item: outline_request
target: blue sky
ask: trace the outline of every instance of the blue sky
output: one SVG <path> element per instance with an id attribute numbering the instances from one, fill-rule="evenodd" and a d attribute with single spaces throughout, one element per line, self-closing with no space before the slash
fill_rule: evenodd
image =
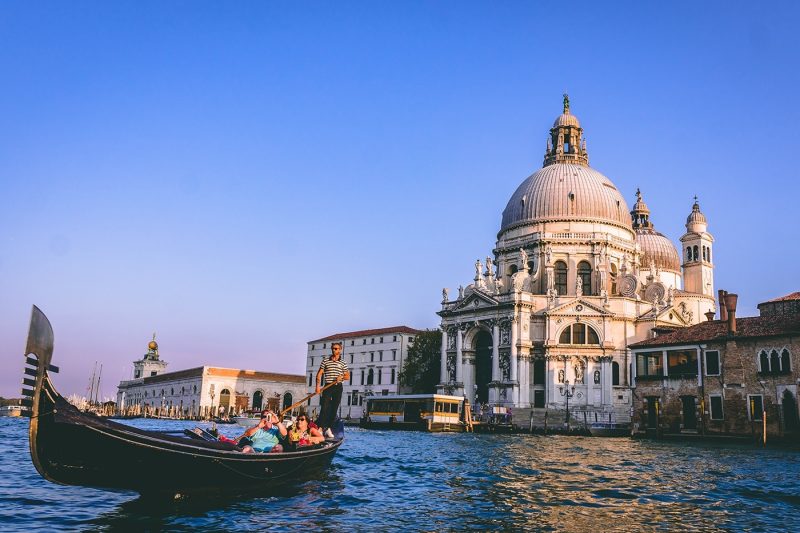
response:
<path id="1" fill-rule="evenodd" d="M 522 180 L 540 167 L 548 129 L 560 111 L 562 93 L 567 90 L 585 131 L 592 166 L 608 176 L 631 203 L 640 186 L 657 229 L 677 242 L 696 193 L 715 237 L 716 286 L 740 293 L 740 314 L 756 314 L 756 303 L 800 289 L 793 278 L 800 257 L 791 220 L 797 209 L 798 83 L 797 4 L 685 2 L 643 7 L 639 3 L 431 2 L 250 3 L 186 2 L 8 2 L 0 4 L 0 337 L 3 349 L 0 395 L 17 395 L 31 303 L 40 306 L 55 325 L 57 386 L 65 393 L 85 392 L 95 361 L 104 363 L 103 395 L 111 396 L 119 379 L 128 378 L 154 330 L 171 371 L 203 364 L 303 373 L 306 341 L 340 331 L 397 325 L 435 328 L 442 287 L 469 283 L 476 259 L 491 253 L 505 203 Z"/>

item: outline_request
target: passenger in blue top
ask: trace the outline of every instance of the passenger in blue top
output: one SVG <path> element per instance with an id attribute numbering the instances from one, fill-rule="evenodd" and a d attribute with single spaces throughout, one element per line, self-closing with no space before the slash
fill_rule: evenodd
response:
<path id="1" fill-rule="evenodd" d="M 284 450 L 280 442 L 281 439 L 286 437 L 287 433 L 287 429 L 272 411 L 264 410 L 260 422 L 246 431 L 244 435 L 252 441 L 252 446 L 244 446 L 243 453 L 263 453 L 280 452 Z"/>

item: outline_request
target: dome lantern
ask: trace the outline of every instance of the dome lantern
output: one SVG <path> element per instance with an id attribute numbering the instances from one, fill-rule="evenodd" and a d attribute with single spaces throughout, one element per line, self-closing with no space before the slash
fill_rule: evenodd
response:
<path id="1" fill-rule="evenodd" d="M 578 118 L 570 112 L 569 96 L 565 92 L 563 102 L 563 112 L 555 121 L 550 131 L 550 137 L 548 141 L 543 166 L 547 166 L 556 163 L 573 163 L 588 166 L 588 155 L 582 129 Z"/>
<path id="2" fill-rule="evenodd" d="M 650 211 L 643 199 L 640 190 L 636 190 L 637 201 L 630 213 L 633 227 L 636 235 L 636 241 L 640 246 L 643 253 L 641 264 L 646 265 L 652 264 L 660 269 L 675 272 L 680 272 L 681 262 L 679 253 L 670 239 L 655 230 L 653 224 L 649 218 Z"/>

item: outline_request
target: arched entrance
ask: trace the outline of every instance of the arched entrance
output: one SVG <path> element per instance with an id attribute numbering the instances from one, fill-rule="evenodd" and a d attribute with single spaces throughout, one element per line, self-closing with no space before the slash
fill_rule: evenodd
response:
<path id="1" fill-rule="evenodd" d="M 488 394 L 489 390 L 488 384 L 491 380 L 491 376 L 492 362 L 491 358 L 492 352 L 492 335 L 486 331 L 482 330 L 476 334 L 474 339 L 475 355 L 475 380 L 476 390 L 475 403 L 478 404 L 488 402 L 489 398 Z"/>
<path id="2" fill-rule="evenodd" d="M 790 390 L 786 389 L 784 392 L 782 398 L 782 403 L 784 419 L 785 429 L 788 433 L 800 430 L 800 421 L 798 418 L 798 408 L 796 399 Z"/>
<path id="3" fill-rule="evenodd" d="M 288 392 L 284 394 L 283 398 L 283 402 L 282 409 L 286 409 L 292 405 L 293 401 L 293 397 L 291 393 L 289 392 Z"/>
<path id="4" fill-rule="evenodd" d="M 229 389 L 223 389 L 220 394 L 219 411 L 222 415 L 228 413 L 230 405 L 230 401 L 231 395 Z"/>
<path id="5" fill-rule="evenodd" d="M 253 394 L 253 400 L 252 409 L 255 410 L 261 410 L 263 403 L 263 392 L 259 390 Z"/>

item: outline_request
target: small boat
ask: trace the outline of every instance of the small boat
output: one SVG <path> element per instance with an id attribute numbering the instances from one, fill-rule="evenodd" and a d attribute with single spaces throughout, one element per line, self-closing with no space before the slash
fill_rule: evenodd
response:
<path id="1" fill-rule="evenodd" d="M 0 417 L 17 417 L 26 416 L 25 413 L 30 410 L 28 407 L 20 405 L 7 405 L 5 406 L 0 406 Z"/>
<path id="2" fill-rule="evenodd" d="M 301 451 L 264 454 L 242 454 L 233 444 L 199 439 L 192 433 L 146 431 L 78 410 L 55 390 L 49 373 L 58 373 L 58 368 L 52 365 L 53 333 L 49 319 L 34 305 L 27 343 L 23 395 L 28 397 L 22 401 L 31 408 L 29 433 L 30 451 L 33 464 L 42 477 L 55 483 L 111 489 L 133 490 L 145 496 L 172 497 L 199 494 L 233 494 L 270 491 L 277 487 L 319 477 L 329 466 L 336 452 L 344 441 L 343 427 L 340 423 L 335 438 Z"/>
<path id="3" fill-rule="evenodd" d="M 592 436 L 605 437 L 623 437 L 630 436 L 630 426 L 627 424 L 621 424 L 609 422 L 597 422 L 591 424 L 588 429 Z"/>

